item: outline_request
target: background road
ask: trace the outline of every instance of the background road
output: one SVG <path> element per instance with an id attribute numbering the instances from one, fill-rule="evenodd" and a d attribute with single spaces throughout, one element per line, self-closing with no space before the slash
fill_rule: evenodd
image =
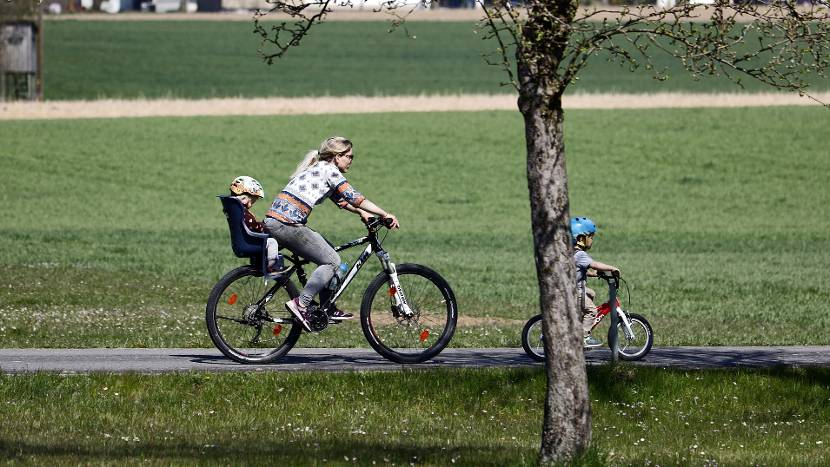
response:
<path id="1" fill-rule="evenodd" d="M 225 358 L 215 349 L 174 348 L 170 349 L 0 349 L 0 373 L 48 372 L 69 373 L 107 372 L 119 373 L 124 372 L 155 373 L 195 371 L 386 371 L 407 368 L 418 369 L 443 368 L 475 368 L 542 365 L 531 360 L 521 349 L 509 348 L 475 349 L 467 348 L 447 349 L 431 361 L 418 365 L 400 365 L 387 361 L 370 349 L 343 348 L 339 349 L 296 348 L 276 363 L 265 365 L 242 365 Z M 830 367 L 830 346 L 789 346 L 785 347 L 671 347 L 655 348 L 639 365 L 684 369 L 791 366 L 796 367 Z M 589 365 L 606 364 L 610 358 L 610 350 L 592 350 L 585 355 Z"/>

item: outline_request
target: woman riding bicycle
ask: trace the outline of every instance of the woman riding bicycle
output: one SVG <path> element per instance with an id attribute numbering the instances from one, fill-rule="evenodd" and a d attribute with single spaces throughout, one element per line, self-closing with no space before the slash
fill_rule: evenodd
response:
<path id="1" fill-rule="evenodd" d="M 335 136 L 324 140 L 318 151 L 310 151 L 299 165 L 286 186 L 276 197 L 267 214 L 264 224 L 269 234 L 284 247 L 318 265 L 298 297 L 285 303 L 285 307 L 299 320 L 306 331 L 311 331 L 308 319 L 308 308 L 315 296 L 326 288 L 334 275 L 341 261 L 337 252 L 320 234 L 305 225 L 313 207 L 329 198 L 341 208 L 359 215 L 365 223 L 374 214 L 384 219 L 388 228 L 399 228 L 398 219 L 367 199 L 350 185 L 343 174 L 347 172 L 353 160 L 353 143 L 347 139 Z M 353 314 L 336 309 L 329 317 L 334 320 L 351 319 Z"/>

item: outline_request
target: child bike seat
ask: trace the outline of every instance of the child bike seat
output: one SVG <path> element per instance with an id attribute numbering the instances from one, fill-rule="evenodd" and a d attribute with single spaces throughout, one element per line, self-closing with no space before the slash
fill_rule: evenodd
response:
<path id="1" fill-rule="evenodd" d="M 265 233 L 251 232 L 244 223 L 244 207 L 239 199 L 228 195 L 218 196 L 222 204 L 223 210 L 227 219 L 230 233 L 231 245 L 235 256 L 242 258 L 249 258 L 252 266 L 259 268 L 263 275 L 267 275 L 267 254 L 266 245 L 269 235 Z"/>

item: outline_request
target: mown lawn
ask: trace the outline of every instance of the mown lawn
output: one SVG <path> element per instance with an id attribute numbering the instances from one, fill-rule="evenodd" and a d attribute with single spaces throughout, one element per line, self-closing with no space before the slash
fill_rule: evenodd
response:
<path id="1" fill-rule="evenodd" d="M 540 439 L 545 379 L 543 368 L 523 369 L 454 370 L 324 374 L 309 373 L 129 375 L 0 375 L 0 455 L 9 462 L 53 465 L 102 464 L 135 465 L 205 464 L 372 465 L 534 465 Z M 584 463 L 588 465 L 827 465 L 830 428 L 830 373 L 824 369 L 692 372 L 624 367 L 588 367 L 593 417 L 593 447 Z"/>
<path id="2" fill-rule="evenodd" d="M 417 262 L 431 266 L 448 278 L 458 298 L 462 324 L 452 344 L 456 346 L 519 346 L 519 328 L 538 308 L 531 242 L 520 116 L 512 112 L 474 112 L 466 113 L 40 121 L 10 121 L 0 126 L 0 169 L 10 183 L 0 196 L 0 347 L 209 346 L 202 315 L 209 290 L 221 275 L 242 262 L 231 255 L 225 221 L 216 198 L 236 175 L 249 174 L 261 180 L 269 197 L 279 191 L 303 153 L 330 134 L 344 134 L 356 141 L 355 160 L 349 179 L 370 198 L 399 216 L 403 229 L 389 234 L 385 244 L 397 262 Z M 830 244 L 830 192 L 824 188 L 830 164 L 825 145 L 826 111 L 819 108 L 568 111 L 566 131 L 572 214 L 592 216 L 601 228 L 593 252 L 597 259 L 620 266 L 631 287 L 631 309 L 648 317 L 655 329 L 657 345 L 828 344 L 830 286 L 825 272 Z M 325 204 L 314 211 L 310 223 L 336 243 L 362 234 L 358 219 Z M 306 335 L 299 342 L 307 346 L 366 346 L 357 322 L 317 336 Z M 362 289 L 378 269 L 371 264 L 340 304 L 357 312 Z M 264 215 L 267 201 L 253 207 L 258 217 Z"/>
<path id="3" fill-rule="evenodd" d="M 484 34 L 471 22 L 412 22 L 405 28 L 415 39 L 409 38 L 402 28 L 390 34 L 387 22 L 332 22 L 315 27 L 301 45 L 270 67 L 258 57 L 259 38 L 250 22 L 186 21 L 47 21 L 44 26 L 44 95 L 49 100 L 156 97 L 194 98 L 252 96 L 403 95 L 462 93 L 506 93 L 513 88 L 501 86 L 509 77 L 501 68 L 488 65 L 482 55 L 496 51 L 497 43 L 483 40 Z M 675 60 L 656 54 L 653 69 L 664 70 L 671 78 L 666 82 L 655 81 L 647 71 L 630 72 L 601 53 L 592 60 L 576 82 L 569 88 L 571 92 L 612 92 L 635 93 L 677 91 L 706 92 L 737 92 L 741 89 L 724 79 L 703 77 L 700 81 L 692 80 Z M 817 89 L 830 90 L 830 80 L 817 78 L 813 82 Z M 744 80 L 747 91 L 767 90 L 752 80 Z"/>

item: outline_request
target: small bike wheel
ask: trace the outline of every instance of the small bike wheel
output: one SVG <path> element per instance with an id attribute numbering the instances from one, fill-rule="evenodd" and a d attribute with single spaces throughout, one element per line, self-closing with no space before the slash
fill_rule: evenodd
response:
<path id="1" fill-rule="evenodd" d="M 448 283 L 436 272 L 424 266 L 413 264 L 400 264 L 396 269 L 401 288 L 411 311 L 409 315 L 394 304 L 393 294 L 387 273 L 383 272 L 374 278 L 365 291 L 361 305 L 361 324 L 365 337 L 374 350 L 387 359 L 399 363 L 421 363 L 434 357 L 444 349 L 454 335 L 457 319 L 457 306 L 453 292 Z"/>
<path id="2" fill-rule="evenodd" d="M 642 315 L 633 314 L 626 314 L 631 323 L 631 335 L 626 334 L 625 327 L 622 322 L 618 322 L 618 335 L 619 355 L 620 359 L 628 361 L 639 360 L 649 353 L 653 344 L 653 335 L 652 328 L 648 322 Z M 609 345 L 611 341 L 609 328 Z"/>
<path id="3" fill-rule="evenodd" d="M 260 272 L 250 266 L 245 266 L 232 270 L 220 279 L 211 291 L 206 308 L 206 321 L 209 334 L 216 347 L 227 357 L 241 363 L 269 363 L 285 355 L 296 343 L 302 331 L 301 325 L 295 321 L 292 315 L 284 309 L 284 303 L 299 294 L 293 284 L 289 281 L 277 289 L 267 304 L 263 304 L 266 294 L 273 288 L 273 283 L 266 285 Z"/>
<path id="4" fill-rule="evenodd" d="M 522 346 L 528 356 L 537 361 L 545 361 L 545 353 L 542 328 L 542 314 L 531 317 L 524 326 L 521 335 Z"/>

